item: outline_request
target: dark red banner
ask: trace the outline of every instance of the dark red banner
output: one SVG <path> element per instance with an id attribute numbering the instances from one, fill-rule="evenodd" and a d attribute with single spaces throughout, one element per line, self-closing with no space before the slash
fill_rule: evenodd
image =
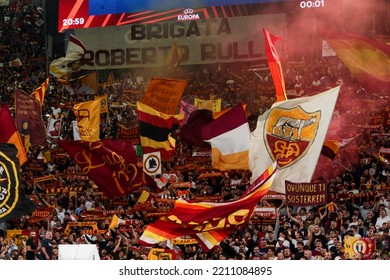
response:
<path id="1" fill-rule="evenodd" d="M 294 183 L 287 180 L 285 184 L 286 190 L 286 204 L 293 206 L 312 206 L 325 205 L 327 202 L 327 198 L 326 185 L 324 182 L 308 183 Z"/>
<path id="2" fill-rule="evenodd" d="M 59 145 L 74 159 L 84 174 L 86 174 L 94 181 L 101 191 L 111 197 L 119 197 L 130 193 L 145 185 L 150 185 L 155 186 L 154 180 L 144 173 L 142 169 L 137 166 L 136 161 L 136 152 L 134 148 L 129 142 L 122 140 L 102 140 L 97 142 L 75 141 L 59 141 Z"/>
<path id="3" fill-rule="evenodd" d="M 19 132 L 24 140 L 29 139 L 29 142 L 35 145 L 47 145 L 46 133 L 46 129 L 41 115 L 41 109 L 39 101 L 34 98 L 23 91 L 19 89 L 15 89 L 15 116 L 16 126 Z"/>

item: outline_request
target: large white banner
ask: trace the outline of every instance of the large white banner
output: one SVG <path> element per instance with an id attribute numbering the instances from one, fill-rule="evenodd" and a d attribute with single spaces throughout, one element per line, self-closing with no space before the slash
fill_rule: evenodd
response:
<path id="1" fill-rule="evenodd" d="M 280 193 L 286 193 L 285 186 L 285 180 L 296 183 L 310 182 L 316 167 L 338 96 L 340 87 L 336 87 L 315 95 L 306 97 L 292 99 L 274 103 L 270 109 L 258 117 L 256 129 L 252 132 L 249 153 L 249 168 L 252 173 L 251 181 L 260 176 L 265 169 L 272 163 L 278 161 L 278 169 L 274 180 L 270 190 Z"/>
<path id="2" fill-rule="evenodd" d="M 120 26 L 112 26 L 101 28 L 75 29 L 75 34 L 84 44 L 88 50 L 85 57 L 84 69 L 107 69 L 141 67 L 163 67 L 168 52 L 174 41 L 183 51 L 182 65 L 237 62 L 238 61 L 251 61 L 265 59 L 264 36 L 261 29 L 266 28 L 272 33 L 285 39 L 286 31 L 286 23 L 285 14 L 266 15 L 186 21 L 162 22 L 145 25 L 139 24 Z M 280 43 L 276 48 L 282 48 Z"/>

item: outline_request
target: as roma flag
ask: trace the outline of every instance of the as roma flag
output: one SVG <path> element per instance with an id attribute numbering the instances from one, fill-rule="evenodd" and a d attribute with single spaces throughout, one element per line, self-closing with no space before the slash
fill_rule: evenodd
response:
<path id="1" fill-rule="evenodd" d="M 21 184 L 20 165 L 17 156 L 17 148 L 12 144 L 4 143 L 0 143 L 0 223 L 14 218 L 18 218 L 24 215 L 28 215 L 32 213 L 36 207 L 34 202 L 26 196 Z"/>
<path id="2" fill-rule="evenodd" d="M 174 207 L 171 211 L 161 218 L 147 227 L 140 238 L 140 245 L 155 244 L 159 242 L 184 236 L 191 236 L 191 238 L 195 238 L 204 250 L 210 250 L 221 242 L 228 235 L 247 223 L 251 217 L 258 202 L 268 191 L 273 182 L 276 169 L 276 162 L 269 166 L 237 200 L 228 202 L 189 202 L 182 199 L 176 200 Z"/>
<path id="3" fill-rule="evenodd" d="M 137 165 L 136 156 L 136 152 L 133 146 L 125 140 L 102 140 L 97 142 L 81 141 L 59 141 L 59 145 L 70 155 L 80 168 L 83 174 L 87 174 L 90 179 L 94 181 L 101 191 L 110 197 L 120 197 L 129 194 L 143 186 L 148 185 L 153 187 L 157 185 L 152 178 L 145 173 Z"/>

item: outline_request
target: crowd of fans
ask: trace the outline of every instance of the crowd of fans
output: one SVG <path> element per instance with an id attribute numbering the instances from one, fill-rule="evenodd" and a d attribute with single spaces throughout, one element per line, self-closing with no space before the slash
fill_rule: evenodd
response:
<path id="1" fill-rule="evenodd" d="M 299 207 L 286 205 L 284 199 L 264 199 L 259 202 L 259 207 L 275 207 L 275 216 L 269 220 L 254 219 L 221 242 L 219 246 L 207 252 L 197 244 L 174 244 L 163 242 L 159 244 L 159 248 L 173 249 L 181 259 L 201 260 L 230 259 L 277 260 L 350 259 L 346 254 L 348 238 L 354 237 L 371 239 L 374 248 L 368 258 L 373 259 L 389 259 L 390 199 L 390 169 L 385 155 L 378 152 L 390 148 L 388 123 L 384 121 L 389 112 L 388 92 L 374 93 L 365 91 L 354 79 L 342 63 L 336 58 L 320 58 L 311 62 L 286 62 L 284 69 L 289 98 L 311 95 L 341 84 L 341 92 L 335 110 L 339 112 L 342 128 L 338 132 L 338 139 L 353 139 L 339 155 L 338 164 L 331 162 L 330 167 L 337 172 L 318 174 L 327 183 L 328 204 L 321 207 Z M 148 248 L 139 245 L 138 240 L 145 226 L 156 219 L 151 212 L 136 206 L 142 192 L 136 192 L 123 198 L 107 199 L 94 183 L 84 176 L 80 179 L 68 175 L 78 174 L 78 167 L 53 139 L 49 138 L 46 146 L 30 146 L 28 153 L 29 160 L 40 159 L 44 161 L 45 167 L 43 171 L 28 170 L 23 166 L 22 181 L 27 193 L 33 197 L 40 209 L 48 209 L 50 214 L 44 219 L 33 222 L 28 215 L 0 224 L 0 259 L 24 260 L 58 259 L 58 245 L 63 244 L 96 244 L 101 260 L 148 259 Z M 101 116 L 100 139 L 119 139 L 121 126 L 132 128 L 139 124 L 134 103 L 141 98 L 150 78 L 158 76 L 187 79 L 187 84 L 183 97 L 184 101 L 193 104 L 194 98 L 209 99 L 211 95 L 222 98 L 222 109 L 230 107 L 240 102 L 246 103 L 251 130 L 255 128 L 257 116 L 269 108 L 274 101 L 273 81 L 268 70 L 255 68 L 248 65 L 183 66 L 174 73 L 159 72 L 149 69 L 114 70 L 114 83 L 103 86 L 110 72 L 101 72 L 99 76 L 101 83 L 98 95 L 108 94 L 109 112 Z M 47 77 L 43 26 L 38 24 L 43 17 L 41 9 L 31 4 L 2 7 L 0 20 L 1 32 L 0 74 L 2 78 L 0 90 L 1 103 L 13 104 L 15 86 L 31 94 Z M 207 156 L 193 160 L 191 154 L 203 151 L 183 143 L 178 139 L 175 156 L 169 161 L 163 163 L 162 191 L 149 190 L 155 194 L 150 206 L 154 212 L 162 213 L 170 210 L 176 197 L 184 197 L 189 199 L 214 198 L 219 201 L 233 201 L 248 188 L 250 175 L 249 170 L 236 170 L 211 177 L 204 178 L 200 167 L 211 163 Z M 42 109 L 42 116 L 45 122 L 51 117 L 62 116 L 61 140 L 73 140 L 72 122 L 75 118 L 72 112 L 73 104 L 94 98 L 88 95 L 70 95 L 63 86 L 52 78 L 50 82 Z M 110 228 L 113 215 L 103 215 L 96 221 L 98 230 L 93 232 L 87 227 L 67 227 L 70 222 L 90 221 L 85 214 L 89 212 L 112 213 L 129 222 L 126 226 Z M 59 192 L 47 192 L 41 183 L 36 183 L 33 178 L 54 175 L 50 182 L 73 190 Z M 29 238 L 16 238 L 8 233 L 19 230 L 28 232 Z M 188 189 L 172 188 L 174 182 L 190 182 Z M 197 168 L 181 169 L 188 162 L 198 164 Z M 350 258 L 363 259 L 368 257 L 357 252 Z M 18 59 L 22 62 L 17 65 L 12 62 Z"/>

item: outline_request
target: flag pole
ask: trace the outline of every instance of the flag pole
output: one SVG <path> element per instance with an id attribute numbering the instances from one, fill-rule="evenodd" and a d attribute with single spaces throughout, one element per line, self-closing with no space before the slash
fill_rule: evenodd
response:
<path id="1" fill-rule="evenodd" d="M 348 168 L 339 162 L 335 160 L 332 161 L 345 169 L 350 172 L 352 171 L 352 170 Z"/>

